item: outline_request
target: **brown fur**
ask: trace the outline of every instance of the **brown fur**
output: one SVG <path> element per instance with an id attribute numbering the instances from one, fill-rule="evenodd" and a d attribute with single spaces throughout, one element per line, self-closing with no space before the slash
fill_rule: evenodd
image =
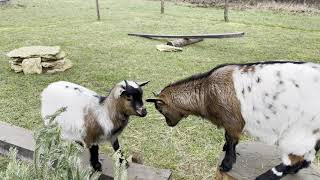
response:
<path id="1" fill-rule="evenodd" d="M 233 69 L 238 66 L 230 65 L 217 69 L 207 76 L 202 78 L 197 78 L 197 79 L 167 86 L 159 95 L 159 99 L 163 100 L 170 108 L 186 116 L 189 115 L 196 115 L 210 120 L 211 122 L 219 127 L 224 127 L 228 134 L 232 137 L 238 140 L 245 124 L 244 120 L 241 114 L 240 103 L 236 96 L 234 88 L 232 75 Z"/>
<path id="2" fill-rule="evenodd" d="M 255 72 L 255 66 L 254 66 L 247 65 L 243 66 L 240 68 L 241 72 L 246 73 L 251 72 Z"/>
<path id="3" fill-rule="evenodd" d="M 94 143 L 98 142 L 100 137 L 104 135 L 104 132 L 102 128 L 98 122 L 96 118 L 96 115 L 94 114 L 92 109 L 89 109 L 85 108 L 84 110 L 85 114 L 85 120 L 86 136 L 84 137 L 84 141 L 87 147 L 89 147 Z"/>
<path id="4" fill-rule="evenodd" d="M 123 128 L 127 125 L 128 117 L 130 115 L 135 114 L 135 112 L 132 108 L 130 104 L 124 97 L 120 97 L 120 98 L 116 100 L 112 98 L 113 96 L 110 96 L 111 98 L 108 98 L 108 101 L 112 101 L 115 103 L 107 103 L 106 108 L 108 108 L 108 112 L 110 113 L 110 117 L 115 129 Z M 127 113 L 128 115 L 126 115 Z"/>
<path id="5" fill-rule="evenodd" d="M 113 129 L 118 132 L 116 133 L 118 134 L 122 132 L 122 131 L 126 126 L 128 122 L 129 116 L 130 115 L 136 114 L 129 101 L 127 101 L 125 97 L 121 97 L 117 99 L 114 98 L 113 92 L 111 92 L 111 93 L 107 98 L 104 103 L 104 108 L 106 108 L 109 113 L 110 118 L 113 124 Z M 84 139 L 85 144 L 89 147 L 93 144 L 98 142 L 100 137 L 104 136 L 104 132 L 97 119 L 92 109 L 85 108 L 84 110 L 85 114 L 85 127 L 87 131 L 86 136 Z"/>
<path id="6" fill-rule="evenodd" d="M 291 165 L 294 165 L 298 163 L 303 161 L 305 159 L 303 158 L 305 157 L 296 155 L 292 154 L 289 154 L 289 158 L 291 162 Z"/>

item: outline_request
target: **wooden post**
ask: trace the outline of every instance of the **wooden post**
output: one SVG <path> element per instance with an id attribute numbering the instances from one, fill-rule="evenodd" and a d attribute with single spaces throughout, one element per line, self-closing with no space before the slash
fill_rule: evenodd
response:
<path id="1" fill-rule="evenodd" d="M 161 14 L 164 14 L 164 0 L 161 0 Z"/>
<path id="2" fill-rule="evenodd" d="M 100 21 L 100 15 L 99 4 L 99 0 L 96 0 L 96 6 L 97 16 L 97 20 Z"/>
<path id="3" fill-rule="evenodd" d="M 225 0 L 224 14 L 224 18 L 225 22 L 229 22 L 228 13 L 228 7 L 229 9 L 228 5 L 228 1 L 230 0 Z"/>

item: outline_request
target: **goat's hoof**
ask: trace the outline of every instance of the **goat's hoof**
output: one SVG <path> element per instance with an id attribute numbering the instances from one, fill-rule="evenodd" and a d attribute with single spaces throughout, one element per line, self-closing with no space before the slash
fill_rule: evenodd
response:
<path id="1" fill-rule="evenodd" d="M 92 164 L 94 170 L 97 171 L 102 171 L 102 166 L 100 162 L 95 162 L 97 163 Z"/>
<path id="2" fill-rule="evenodd" d="M 270 170 L 268 170 L 268 171 L 261 175 L 255 178 L 257 179 L 254 180 L 280 180 L 281 178 L 281 177 L 276 175 Z"/>
<path id="3" fill-rule="evenodd" d="M 232 165 L 234 165 L 230 162 L 222 161 L 222 162 L 219 169 L 224 172 L 227 172 L 231 170 L 232 169 Z"/>

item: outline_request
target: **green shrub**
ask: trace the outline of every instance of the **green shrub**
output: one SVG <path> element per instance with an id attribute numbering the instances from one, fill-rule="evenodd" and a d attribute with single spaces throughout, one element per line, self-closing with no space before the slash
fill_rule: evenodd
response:
<path id="1" fill-rule="evenodd" d="M 6 180 L 17 180 L 15 179 L 24 180 L 78 180 L 97 179 L 101 175 L 98 173 L 92 173 L 91 168 L 82 166 L 79 156 L 84 150 L 80 145 L 61 140 L 60 136 L 61 130 L 57 124 L 52 121 L 61 113 L 67 109 L 65 108 L 60 108 L 54 115 L 50 116 L 50 123 L 46 126 L 44 126 L 35 132 L 36 147 L 33 159 L 33 163 L 22 162 L 22 161 L 17 159 L 17 149 L 10 149 L 9 158 L 10 160 L 8 164 L 6 169 L 0 173 L 0 178 Z"/>

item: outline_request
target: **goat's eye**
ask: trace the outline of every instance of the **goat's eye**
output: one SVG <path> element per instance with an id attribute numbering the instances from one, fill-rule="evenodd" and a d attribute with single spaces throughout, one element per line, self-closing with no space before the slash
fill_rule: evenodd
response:
<path id="1" fill-rule="evenodd" d="M 127 98 L 126 99 L 129 101 L 130 101 L 134 98 L 130 95 L 125 97 Z"/>

